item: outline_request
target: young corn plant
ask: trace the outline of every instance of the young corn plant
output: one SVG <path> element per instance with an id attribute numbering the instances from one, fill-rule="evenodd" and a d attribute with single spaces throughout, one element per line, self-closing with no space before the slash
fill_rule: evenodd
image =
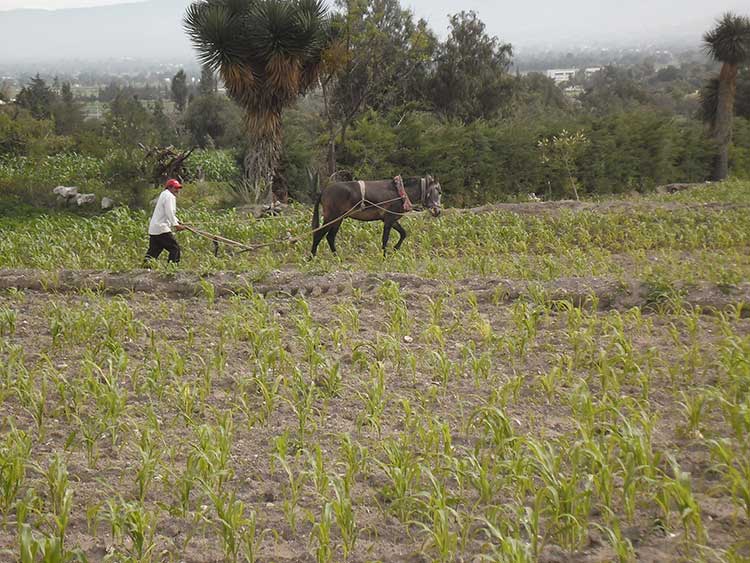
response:
<path id="1" fill-rule="evenodd" d="M 378 295 L 382 300 L 386 309 L 388 317 L 388 334 L 399 340 L 409 334 L 412 322 L 408 310 L 405 299 L 402 295 L 398 284 L 390 280 L 386 280 L 378 289 Z"/>
<path id="2" fill-rule="evenodd" d="M 278 403 L 279 393 L 279 388 L 284 377 L 279 376 L 272 380 L 268 380 L 262 375 L 256 375 L 253 381 L 257 388 L 262 400 L 260 411 L 256 416 L 261 423 L 267 424 Z"/>
<path id="3" fill-rule="evenodd" d="M 18 493 L 25 480 L 27 466 L 29 462 L 32 449 L 32 440 L 23 430 L 18 430 L 12 426 L 0 443 L 0 509 L 3 515 L 3 529 L 9 512 L 13 507 Z"/>
<path id="4" fill-rule="evenodd" d="M 18 563 L 36 563 L 40 561 L 43 563 L 58 563 L 81 562 L 88 561 L 82 551 L 78 549 L 70 551 L 64 547 L 59 537 L 55 536 L 40 535 L 34 534 L 29 524 L 24 523 L 20 528 L 18 539 L 19 549 L 20 549 Z"/>
<path id="5" fill-rule="evenodd" d="M 191 456 L 199 478 L 213 490 L 220 491 L 225 483 L 233 476 L 234 472 L 229 465 L 231 454 L 233 431 L 232 412 L 220 415 L 217 426 L 205 424 L 197 428 L 197 442 L 191 443 L 192 449 Z"/>
<path id="6" fill-rule="evenodd" d="M 297 418 L 299 446 L 302 450 L 305 446 L 307 437 L 310 426 L 314 424 L 312 417 L 316 409 L 315 400 L 317 395 L 315 386 L 306 381 L 299 370 L 294 369 L 290 387 L 291 398 L 285 397 L 284 398 L 291 408 Z"/>
<path id="7" fill-rule="evenodd" d="M 348 433 L 341 435 L 339 439 L 340 443 L 340 456 L 345 470 L 344 477 L 347 482 L 351 483 L 355 482 L 357 477 L 362 474 L 367 474 L 368 470 L 369 454 L 368 449 L 352 439 Z"/>
<path id="8" fill-rule="evenodd" d="M 622 535 L 621 527 L 619 521 L 611 511 L 607 511 L 607 519 L 608 525 L 593 524 L 603 535 L 607 540 L 619 563 L 631 563 L 636 561 L 636 554 L 631 541 Z"/>
<path id="9" fill-rule="evenodd" d="M 357 394 L 362 402 L 364 409 L 361 415 L 361 424 L 367 424 L 376 429 L 378 436 L 380 436 L 381 430 L 381 418 L 385 410 L 387 403 L 387 396 L 385 378 L 385 368 L 381 362 L 376 362 L 371 365 L 370 371 L 372 378 L 364 392 L 357 391 Z"/>
<path id="10" fill-rule="evenodd" d="M 459 536 L 454 528 L 460 519 L 459 512 L 453 507 L 454 501 L 450 496 L 444 483 L 437 479 L 430 469 L 423 466 L 422 473 L 428 476 L 430 484 L 430 489 L 420 493 L 417 511 L 418 519 L 411 521 L 426 535 L 426 539 L 422 547 L 423 551 L 431 547 L 436 551 L 436 560 L 442 562 L 453 561 L 459 546 Z"/>
<path id="11" fill-rule="evenodd" d="M 326 494 L 330 483 L 330 478 L 325 468 L 322 449 L 319 444 L 315 444 L 311 450 L 306 450 L 306 455 L 310 469 L 308 472 L 311 476 L 317 492 L 321 497 L 326 498 Z"/>
<path id="12" fill-rule="evenodd" d="M 683 471 L 676 460 L 670 456 L 669 461 L 673 477 L 663 475 L 656 497 L 656 501 L 661 507 L 667 522 L 674 506 L 679 515 L 683 529 L 686 546 L 697 544 L 701 545 L 705 544 L 707 538 L 700 507 L 693 494 L 690 474 Z"/>
<path id="13" fill-rule="evenodd" d="M 319 372 L 316 382 L 316 386 L 320 389 L 324 397 L 330 398 L 338 396 L 342 390 L 343 382 L 342 371 L 340 361 L 333 362 L 327 361 Z"/>
<path id="14" fill-rule="evenodd" d="M 154 539 L 159 520 L 158 513 L 148 509 L 142 502 L 127 502 L 120 498 L 116 499 L 110 498 L 107 502 L 107 511 L 102 515 L 102 519 L 109 523 L 113 542 L 118 547 L 114 552 L 125 560 L 152 563 L 156 546 Z M 130 542 L 123 546 L 123 540 L 126 536 Z"/>
<path id="15" fill-rule="evenodd" d="M 217 493 L 211 490 L 207 491 L 216 512 L 215 522 L 221 537 L 226 562 L 236 563 L 241 554 L 245 554 L 245 561 L 254 562 L 257 556 L 256 535 L 256 516 L 252 510 L 247 517 L 244 503 L 237 499 L 234 492 L 229 493 L 225 492 Z"/>
<path id="16" fill-rule="evenodd" d="M 467 481 L 476 492 L 478 496 L 477 500 L 478 504 L 490 504 L 495 497 L 500 487 L 501 483 L 498 464 L 494 462 L 493 456 L 487 455 L 468 453 L 459 460 L 459 467 L 458 471 L 461 476 L 461 481 Z"/>
<path id="17" fill-rule="evenodd" d="M 98 416 L 86 416 L 80 417 L 76 415 L 74 417 L 80 438 L 86 451 L 88 466 L 94 469 L 97 465 L 99 457 L 99 440 L 104 434 L 106 430 L 101 420 Z"/>
<path id="18" fill-rule="evenodd" d="M 333 561 L 334 551 L 332 540 L 333 508 L 331 502 L 325 502 L 323 506 L 319 520 L 314 520 L 311 539 L 316 542 L 315 552 L 316 563 L 330 563 Z"/>
<path id="19" fill-rule="evenodd" d="M 518 352 L 519 358 L 525 357 L 529 347 L 533 342 L 537 334 L 542 311 L 538 308 L 523 301 L 517 301 L 512 308 L 512 318 L 516 331 L 516 345 Z"/>
<path id="20" fill-rule="evenodd" d="M 507 563 L 533 563 L 536 559 L 533 554 L 532 547 L 529 543 L 522 538 L 518 530 L 507 524 L 501 527 L 492 522 L 485 517 L 480 517 L 481 531 L 483 535 L 487 538 L 491 546 L 490 556 L 483 559 L 489 561 Z M 508 528 L 507 531 L 501 528 Z"/>
<path id="21" fill-rule="evenodd" d="M 684 432 L 689 436 L 702 437 L 701 430 L 701 425 L 708 396 L 706 392 L 702 390 L 695 390 L 688 393 L 681 391 L 682 399 L 679 404 L 683 411 L 685 418 Z"/>
<path id="22" fill-rule="evenodd" d="M 69 480 L 69 476 L 66 464 L 60 455 L 56 454 L 52 459 L 46 471 L 37 466 L 37 471 L 42 472 L 46 480 L 48 492 L 48 500 L 51 511 L 50 515 L 57 530 L 57 537 L 59 540 L 60 548 L 64 550 L 64 541 L 71 514 L 73 502 L 73 491 L 70 487 Z"/>
<path id="23" fill-rule="evenodd" d="M 334 497 L 330 502 L 333 513 L 341 535 L 343 555 L 344 561 L 348 560 L 355 547 L 360 530 L 355 517 L 351 495 L 351 486 L 345 479 L 335 479 L 332 484 L 334 491 Z"/>
<path id="24" fill-rule="evenodd" d="M 547 518 L 550 529 L 554 534 L 562 547 L 571 551 L 577 549 L 583 540 L 588 526 L 593 483 L 584 466 L 580 448 L 562 448 L 558 452 L 551 444 L 543 444 L 530 438 L 526 443 L 532 457 L 531 462 L 543 486 L 538 489 L 536 499 Z M 568 468 L 564 467 L 564 461 L 568 462 Z"/>
<path id="25" fill-rule="evenodd" d="M 296 533 L 297 527 L 297 510 L 303 487 L 306 482 L 308 477 L 308 473 L 304 471 L 299 471 L 295 472 L 285 455 L 276 454 L 276 459 L 280 464 L 286 475 L 288 480 L 288 485 L 283 503 L 283 509 L 288 522 L 293 532 Z"/>
<path id="26" fill-rule="evenodd" d="M 15 310 L 8 307 L 0 307 L 0 337 L 9 336 L 13 336 L 16 331 L 17 313 Z"/>
<path id="27" fill-rule="evenodd" d="M 205 279 L 200 279 L 198 283 L 199 290 L 203 297 L 205 297 L 208 307 L 211 308 L 214 306 L 216 299 L 216 289 L 214 285 L 209 281 Z"/>
<path id="28" fill-rule="evenodd" d="M 500 407 L 490 405 L 477 408 L 470 418 L 468 424 L 469 430 L 473 428 L 477 430 L 481 441 L 488 446 L 492 447 L 494 451 L 501 453 L 513 447 L 516 438 L 513 432 L 510 419 Z"/>
<path id="29" fill-rule="evenodd" d="M 386 458 L 382 460 L 375 459 L 375 463 L 379 466 L 385 475 L 387 482 L 382 492 L 388 504 L 388 508 L 403 522 L 409 521 L 415 509 L 416 497 L 416 489 L 421 477 L 421 466 L 418 457 L 410 451 L 408 444 L 404 440 L 398 441 L 391 439 L 386 439 L 382 445 Z"/>
<path id="30" fill-rule="evenodd" d="M 747 450 L 743 451 L 734 446 L 728 439 L 722 440 L 712 440 L 710 444 L 712 448 L 712 457 L 717 460 L 717 467 L 723 476 L 725 485 L 731 494 L 732 501 L 738 509 L 743 509 L 747 518 L 750 518 L 750 457 Z"/>
<path id="31" fill-rule="evenodd" d="M 150 485 L 155 475 L 161 457 L 159 445 L 155 443 L 152 432 L 149 428 L 145 428 L 141 431 L 138 443 L 139 461 L 136 469 L 135 480 L 139 499 L 142 504 L 145 501 Z"/>

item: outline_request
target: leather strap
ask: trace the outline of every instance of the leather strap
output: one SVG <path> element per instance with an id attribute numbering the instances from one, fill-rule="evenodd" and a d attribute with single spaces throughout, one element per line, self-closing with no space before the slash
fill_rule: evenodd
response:
<path id="1" fill-rule="evenodd" d="M 398 174 L 393 180 L 397 190 L 399 196 L 402 200 L 404 211 L 411 211 L 413 206 L 405 190 L 403 183 L 402 177 Z"/>
<path id="2" fill-rule="evenodd" d="M 363 210 L 366 206 L 365 201 L 365 196 L 366 190 L 364 181 L 358 181 L 359 186 L 360 188 L 361 196 L 361 200 L 360 205 Z"/>

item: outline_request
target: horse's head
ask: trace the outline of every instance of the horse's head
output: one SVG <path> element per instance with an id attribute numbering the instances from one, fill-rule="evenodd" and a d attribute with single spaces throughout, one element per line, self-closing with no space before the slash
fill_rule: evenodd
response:
<path id="1" fill-rule="evenodd" d="M 426 178 L 426 185 L 424 205 L 434 217 L 439 216 L 442 210 L 441 205 L 441 187 L 439 182 L 433 177 L 428 175 Z"/>

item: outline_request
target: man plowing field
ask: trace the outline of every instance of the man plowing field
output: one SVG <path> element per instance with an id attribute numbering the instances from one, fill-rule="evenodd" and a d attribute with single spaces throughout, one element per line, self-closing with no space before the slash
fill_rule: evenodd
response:
<path id="1" fill-rule="evenodd" d="M 176 216 L 176 196 L 183 186 L 177 179 L 169 179 L 165 184 L 165 188 L 157 200 L 149 225 L 149 247 L 145 259 L 145 263 L 148 268 L 152 260 L 158 259 L 163 250 L 168 250 L 168 262 L 180 263 L 180 247 L 171 230 L 181 231 L 187 228 L 180 224 Z"/>

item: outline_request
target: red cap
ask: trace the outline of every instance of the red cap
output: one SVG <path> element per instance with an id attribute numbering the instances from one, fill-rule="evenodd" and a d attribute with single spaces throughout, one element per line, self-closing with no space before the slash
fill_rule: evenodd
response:
<path id="1" fill-rule="evenodd" d="M 165 188 L 173 188 L 178 190 L 183 188 L 181 184 L 178 180 L 174 179 L 170 179 L 165 183 Z"/>

